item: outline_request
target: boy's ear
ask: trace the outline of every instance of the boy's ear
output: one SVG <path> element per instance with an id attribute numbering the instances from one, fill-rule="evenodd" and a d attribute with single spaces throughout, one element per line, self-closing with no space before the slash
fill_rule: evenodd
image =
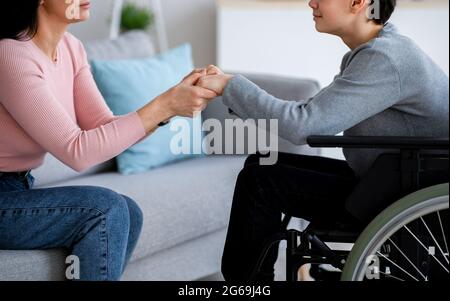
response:
<path id="1" fill-rule="evenodd" d="M 369 0 L 352 0 L 351 5 L 351 9 L 352 13 L 357 14 L 361 11 L 361 10 L 366 9 L 367 4 L 371 1 Z"/>

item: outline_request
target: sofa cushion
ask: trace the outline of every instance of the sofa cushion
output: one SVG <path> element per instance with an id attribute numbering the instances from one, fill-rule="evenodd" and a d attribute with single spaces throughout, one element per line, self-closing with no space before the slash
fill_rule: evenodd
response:
<path id="1" fill-rule="evenodd" d="M 167 166 L 138 175 L 123 176 L 117 173 L 109 173 L 87 176 L 60 183 L 53 186 L 73 186 L 84 185 L 105 187 L 130 197 L 138 203 L 144 214 L 144 224 L 140 240 L 134 254 L 134 260 L 146 257 L 160 251 L 223 228 L 227 227 L 234 188 L 238 174 L 244 165 L 245 157 L 239 156 L 210 156 L 202 158 L 190 160 Z"/>
<path id="2" fill-rule="evenodd" d="M 150 56 L 155 54 L 155 48 L 149 35 L 147 32 L 137 30 L 125 33 L 114 40 L 109 39 L 97 40 L 85 43 L 84 46 L 90 60 L 96 59 L 103 60 L 128 59 L 131 58 L 141 58 Z"/>
<path id="3" fill-rule="evenodd" d="M 80 173 L 75 171 L 57 159 L 52 154 L 48 153 L 45 158 L 44 164 L 31 172 L 31 173 L 36 180 L 34 184 L 34 188 L 38 188 L 44 185 L 48 185 L 76 178 L 101 172 L 112 171 L 116 169 L 114 160 L 110 160 L 104 163 L 100 164 Z"/>
<path id="4" fill-rule="evenodd" d="M 60 281 L 64 279 L 66 265 L 64 263 L 67 255 L 65 251 L 61 249 L 54 249 L 52 250 L 27 250 L 23 251 L 7 250 L 0 250 L 0 281 Z"/>

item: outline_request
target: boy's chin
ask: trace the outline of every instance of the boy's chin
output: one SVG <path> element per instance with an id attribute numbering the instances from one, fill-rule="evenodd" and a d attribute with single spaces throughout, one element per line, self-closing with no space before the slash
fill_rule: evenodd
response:
<path id="1" fill-rule="evenodd" d="M 325 33 L 325 32 L 321 27 L 316 24 L 316 26 L 315 27 L 317 32 L 321 33 Z"/>
<path id="2" fill-rule="evenodd" d="M 334 35 L 335 34 L 333 30 L 331 28 L 327 28 L 322 25 L 319 25 L 317 23 L 315 27 L 317 32 L 326 34 L 330 34 Z"/>

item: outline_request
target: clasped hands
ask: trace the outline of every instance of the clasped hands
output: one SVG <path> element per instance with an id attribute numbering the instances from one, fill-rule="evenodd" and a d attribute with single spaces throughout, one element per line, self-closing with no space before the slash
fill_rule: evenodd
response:
<path id="1" fill-rule="evenodd" d="M 222 95 L 225 88 L 232 77 L 232 75 L 225 74 L 218 67 L 211 65 L 206 68 L 196 69 L 183 79 L 181 83 L 166 92 L 167 107 L 170 108 L 170 117 L 177 116 L 190 117 L 194 117 L 205 109 L 210 102 L 217 97 Z"/>
<path id="2" fill-rule="evenodd" d="M 194 89 L 202 89 L 204 93 L 212 97 L 206 97 L 201 100 L 202 104 L 197 112 L 203 111 L 211 100 L 217 97 L 222 95 L 224 90 L 232 76 L 223 72 L 217 67 L 213 65 L 210 65 L 206 68 L 195 69 L 191 74 L 192 79 L 198 79 L 191 81 L 193 85 Z"/>
<path id="3" fill-rule="evenodd" d="M 209 65 L 206 69 L 197 69 L 198 73 L 202 74 L 202 75 L 196 84 L 196 86 L 213 91 L 218 95 L 216 96 L 221 96 L 224 90 L 228 83 L 232 78 L 233 76 L 223 72 L 217 67 L 213 65 Z"/>
<path id="4" fill-rule="evenodd" d="M 211 65 L 206 68 L 200 69 L 196 69 L 183 79 L 180 83 L 154 99 L 146 105 L 137 111 L 137 113 L 141 120 L 147 135 L 153 133 L 158 127 L 168 123 L 172 117 L 178 116 L 191 118 L 195 117 L 203 111 L 211 101 L 217 97 L 222 95 L 225 88 L 233 76 L 225 74 L 215 66 Z"/>

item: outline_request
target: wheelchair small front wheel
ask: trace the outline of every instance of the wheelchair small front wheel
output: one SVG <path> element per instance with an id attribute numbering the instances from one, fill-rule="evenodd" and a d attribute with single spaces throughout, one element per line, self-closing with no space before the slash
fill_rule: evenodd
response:
<path id="1" fill-rule="evenodd" d="M 417 281 L 447 280 L 449 275 L 449 254 L 447 241 L 449 204 L 449 183 L 427 188 L 408 195 L 395 203 L 378 215 L 366 228 L 355 243 L 347 259 L 341 278 L 344 281 L 382 280 Z"/>

